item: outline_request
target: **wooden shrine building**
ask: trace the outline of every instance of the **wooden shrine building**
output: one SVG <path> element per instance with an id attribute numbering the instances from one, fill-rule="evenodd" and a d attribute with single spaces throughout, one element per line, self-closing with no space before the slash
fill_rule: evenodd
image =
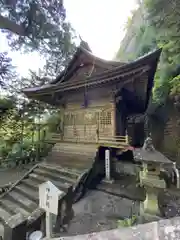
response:
<path id="1" fill-rule="evenodd" d="M 82 42 L 78 48 L 69 64 L 63 72 L 52 82 L 44 86 L 28 88 L 23 90 L 27 97 L 45 102 L 54 105 L 63 110 L 63 120 L 61 124 L 61 140 L 67 142 L 86 142 L 96 143 L 98 139 L 113 138 L 126 135 L 127 117 L 134 114 L 142 114 L 146 111 L 151 94 L 153 85 L 153 81 L 158 61 L 162 50 L 155 51 L 132 62 L 125 63 L 117 61 L 107 61 L 94 56 L 86 43 Z"/>

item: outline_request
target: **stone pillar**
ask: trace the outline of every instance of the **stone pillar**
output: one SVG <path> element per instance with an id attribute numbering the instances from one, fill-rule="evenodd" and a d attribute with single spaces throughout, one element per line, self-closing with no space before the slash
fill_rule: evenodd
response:
<path id="1" fill-rule="evenodd" d="M 105 161 L 104 159 L 105 167 L 105 177 L 104 182 L 111 183 L 113 183 L 112 174 L 112 160 L 111 149 L 109 148 L 110 149 L 106 149 L 105 152 Z"/>

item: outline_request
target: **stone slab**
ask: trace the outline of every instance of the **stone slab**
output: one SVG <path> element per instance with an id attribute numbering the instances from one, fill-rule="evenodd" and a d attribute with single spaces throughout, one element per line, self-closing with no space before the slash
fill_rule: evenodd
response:
<path id="1" fill-rule="evenodd" d="M 64 237 L 49 239 L 43 239 L 46 240 L 112 240 L 141 240 L 139 239 L 148 240 L 176 240 L 180 239 L 180 217 L 176 217 L 178 218 L 174 218 L 165 220 L 161 220 L 157 222 L 153 222 L 145 224 L 135 226 L 135 227 L 124 228 L 116 229 L 94 233 L 87 234 L 68 237 Z"/>

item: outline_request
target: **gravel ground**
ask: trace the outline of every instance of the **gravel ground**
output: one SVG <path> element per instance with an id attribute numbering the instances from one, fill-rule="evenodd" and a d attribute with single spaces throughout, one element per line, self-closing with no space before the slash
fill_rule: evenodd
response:
<path id="1" fill-rule="evenodd" d="M 69 226 L 67 235 L 69 236 L 94 232 L 112 229 L 117 228 L 117 221 L 122 218 L 129 217 L 132 213 L 138 214 L 139 208 L 139 203 L 137 202 L 133 203 L 133 201 L 115 196 L 105 193 L 98 191 L 90 191 L 82 200 L 77 203 L 73 205 L 73 210 L 74 208 L 75 215 L 71 222 L 70 226 Z"/>

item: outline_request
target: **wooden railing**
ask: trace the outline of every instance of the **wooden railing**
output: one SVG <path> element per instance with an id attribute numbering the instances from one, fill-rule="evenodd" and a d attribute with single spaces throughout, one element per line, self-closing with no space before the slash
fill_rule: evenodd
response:
<path id="1" fill-rule="evenodd" d="M 87 138 L 77 137 L 79 136 L 72 138 L 63 138 L 61 134 L 56 134 L 54 133 L 45 140 L 51 142 L 57 143 L 55 142 L 64 142 L 79 143 L 83 143 L 96 144 L 100 146 L 105 146 L 120 147 L 124 147 L 129 145 L 129 138 L 126 134 L 126 136 L 119 136 L 105 137 L 101 137 L 97 138 L 97 137 L 93 139 Z"/>

